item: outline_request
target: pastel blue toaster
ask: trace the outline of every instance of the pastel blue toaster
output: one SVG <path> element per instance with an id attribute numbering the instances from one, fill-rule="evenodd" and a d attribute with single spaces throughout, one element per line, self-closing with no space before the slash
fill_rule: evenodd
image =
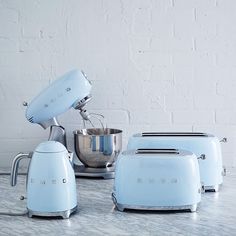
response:
<path id="1" fill-rule="evenodd" d="M 170 148 L 183 149 L 188 150 L 195 154 L 199 159 L 199 164 L 201 181 L 205 188 L 205 190 L 209 190 L 218 191 L 219 187 L 223 182 L 223 175 L 225 174 L 225 170 L 222 166 L 222 161 L 221 146 L 218 138 L 210 134 L 204 133 L 194 133 L 190 132 L 184 133 L 172 133 L 151 132 L 147 133 L 142 133 L 134 134 L 129 140 L 127 150 L 142 148 Z"/>
<path id="2" fill-rule="evenodd" d="M 122 211 L 125 209 L 152 210 L 189 210 L 193 212 L 196 211 L 198 203 L 201 201 L 201 186 L 199 170 L 199 165 L 196 156 L 192 153 L 188 151 L 172 149 L 140 149 L 136 150 L 130 150 L 122 152 L 118 157 L 116 164 L 114 189 L 112 195 L 112 199 L 118 210 Z"/>

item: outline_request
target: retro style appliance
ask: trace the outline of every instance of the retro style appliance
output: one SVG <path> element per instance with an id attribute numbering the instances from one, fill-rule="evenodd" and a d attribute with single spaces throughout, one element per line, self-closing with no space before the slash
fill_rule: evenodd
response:
<path id="1" fill-rule="evenodd" d="M 125 209 L 150 210 L 189 210 L 193 212 L 197 210 L 197 206 L 201 199 L 201 187 L 198 162 L 196 156 L 192 153 L 188 151 L 173 149 L 150 149 L 138 149 L 125 151 L 119 155 L 116 165 L 116 171 L 114 189 L 112 196 L 113 201 L 117 208 L 121 211 Z"/>
<path id="2" fill-rule="evenodd" d="M 206 190 L 214 191 L 218 191 L 220 186 L 223 182 L 223 177 L 226 173 L 226 169 L 222 165 L 222 157 L 220 141 L 219 142 L 218 138 L 210 134 L 204 133 L 182 132 L 147 132 L 145 133 L 141 133 L 135 134 L 129 139 L 128 146 L 128 150 L 132 149 L 145 148 L 170 148 L 183 149 L 188 150 L 195 154 L 199 159 L 199 164 L 201 180 Z"/>

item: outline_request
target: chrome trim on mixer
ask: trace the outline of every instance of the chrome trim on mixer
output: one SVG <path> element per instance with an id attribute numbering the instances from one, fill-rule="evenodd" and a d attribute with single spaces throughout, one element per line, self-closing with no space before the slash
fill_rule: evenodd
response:
<path id="1" fill-rule="evenodd" d="M 97 178 L 110 179 L 114 179 L 115 175 L 115 167 L 113 164 L 111 167 L 101 168 L 92 168 L 86 167 L 83 165 L 74 165 L 74 170 L 76 178 L 77 177 L 82 177 Z"/>
<path id="2" fill-rule="evenodd" d="M 112 195 L 112 199 L 114 204 L 119 211 L 124 211 L 125 209 L 142 210 L 153 210 L 160 211 L 183 210 L 190 210 L 191 212 L 195 212 L 197 210 L 198 204 L 198 203 L 190 205 L 174 206 L 146 206 L 134 205 L 122 204 L 118 203 L 116 197 L 115 198 L 115 194 L 113 191 Z"/>
<path id="3" fill-rule="evenodd" d="M 34 216 L 51 217 L 55 217 L 59 216 L 63 218 L 64 219 L 68 219 L 72 213 L 76 212 L 78 207 L 77 205 L 73 208 L 65 211 L 51 212 L 45 212 L 33 211 L 29 209 L 28 210 L 28 215 L 31 219 Z"/>
<path id="4" fill-rule="evenodd" d="M 57 125 L 51 125 L 50 129 L 50 133 L 49 136 L 48 141 L 56 141 L 61 143 L 67 148 L 66 136 L 66 132 L 64 127 Z"/>
<path id="5" fill-rule="evenodd" d="M 85 105 L 85 104 L 91 100 L 92 96 L 90 93 L 89 95 L 80 100 L 75 102 L 73 105 L 74 109 L 78 109 L 81 110 Z"/>
<path id="6" fill-rule="evenodd" d="M 45 121 L 41 121 L 41 122 L 37 124 L 41 125 L 44 129 L 46 129 L 50 126 L 60 126 L 60 125 L 56 117 L 54 117 L 50 119 Z"/>
<path id="7" fill-rule="evenodd" d="M 81 114 L 82 119 L 87 121 L 90 120 L 90 113 L 86 110 L 81 109 L 80 112 L 80 116 Z"/>

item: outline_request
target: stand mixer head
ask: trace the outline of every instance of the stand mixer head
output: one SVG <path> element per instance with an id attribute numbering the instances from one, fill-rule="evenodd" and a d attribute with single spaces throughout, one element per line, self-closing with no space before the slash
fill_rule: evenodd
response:
<path id="1" fill-rule="evenodd" d="M 81 111 L 83 111 L 83 108 L 87 102 L 91 99 L 90 90 L 91 92 L 91 83 L 83 72 L 79 70 L 72 70 L 61 77 L 55 81 L 48 87 L 37 96 L 28 106 L 26 112 L 26 119 L 32 123 L 37 123 L 41 125 L 45 129 L 50 126 L 53 125 L 59 126 L 56 117 L 70 109 L 72 107 Z"/>
<path id="2" fill-rule="evenodd" d="M 46 130 L 50 125 L 50 134 L 48 140 L 61 142 L 65 147 L 67 146 L 66 141 L 66 133 L 64 128 L 59 123 L 56 117 L 61 114 L 72 108 L 79 110 L 81 115 L 83 119 L 89 119 L 89 114 L 84 108 L 87 102 L 91 101 L 91 82 L 87 78 L 84 72 L 77 69 L 69 72 L 62 76 L 51 84 L 36 97 L 32 101 L 29 105 L 25 102 L 22 105 L 27 106 L 26 115 L 27 120 L 32 123 L 36 123 L 40 125 Z"/>

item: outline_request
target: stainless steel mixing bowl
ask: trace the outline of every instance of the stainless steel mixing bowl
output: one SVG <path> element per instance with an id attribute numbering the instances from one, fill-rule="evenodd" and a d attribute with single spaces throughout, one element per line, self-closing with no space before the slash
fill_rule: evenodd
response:
<path id="1" fill-rule="evenodd" d="M 79 159 L 84 165 L 88 167 L 101 168 L 107 167 L 113 164 L 115 161 L 122 148 L 122 131 L 117 129 L 112 129 L 108 128 L 104 129 L 94 128 L 89 129 L 83 129 L 74 131 L 74 140 L 75 150 L 77 155 Z"/>

